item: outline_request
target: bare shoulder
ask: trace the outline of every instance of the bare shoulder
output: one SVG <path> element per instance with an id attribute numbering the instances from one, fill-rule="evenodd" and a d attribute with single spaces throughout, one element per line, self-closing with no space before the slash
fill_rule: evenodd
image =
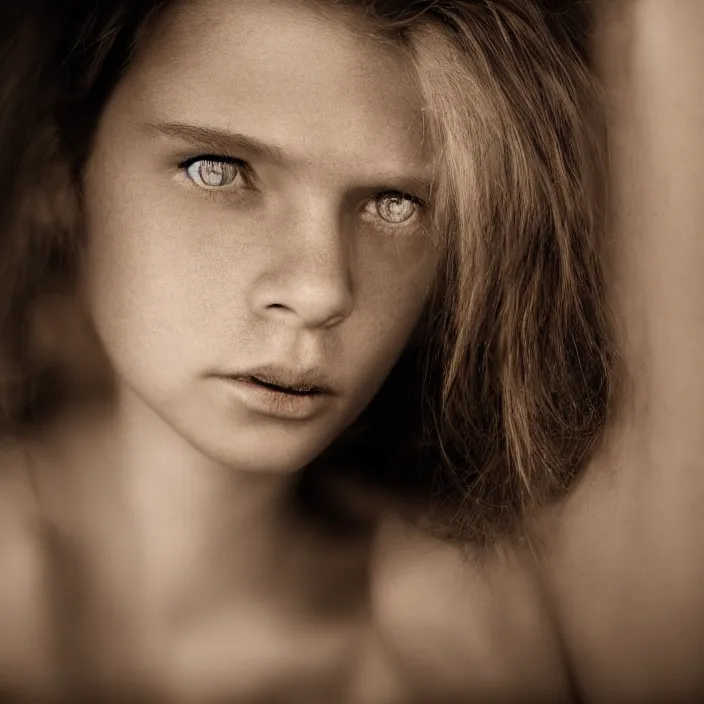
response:
<path id="1" fill-rule="evenodd" d="M 531 563 L 530 551 L 498 549 L 477 559 L 459 547 L 433 538 L 395 519 L 384 526 L 379 540 L 373 589 L 374 612 L 379 636 L 404 678 L 411 677 L 421 701 L 564 701 L 569 699 L 570 684 L 559 640 Z"/>
<path id="2" fill-rule="evenodd" d="M 4 436 L 0 442 L 0 690 L 26 683 L 40 687 L 47 674 L 45 655 L 47 649 L 46 620 L 43 616 L 44 561 L 37 526 L 37 516 L 31 484 L 28 479 L 26 454 L 22 442 Z"/>

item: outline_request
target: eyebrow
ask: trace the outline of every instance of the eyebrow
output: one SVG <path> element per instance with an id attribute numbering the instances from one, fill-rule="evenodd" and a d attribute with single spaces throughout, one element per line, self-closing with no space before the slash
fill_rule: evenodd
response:
<path id="1" fill-rule="evenodd" d="M 286 164 L 287 160 L 283 150 L 279 147 L 265 143 L 255 138 L 241 134 L 213 128 L 176 123 L 149 123 L 143 126 L 148 133 L 157 134 L 165 137 L 178 139 L 215 153 L 221 153 L 227 155 L 244 151 L 251 155 L 281 166 Z"/>

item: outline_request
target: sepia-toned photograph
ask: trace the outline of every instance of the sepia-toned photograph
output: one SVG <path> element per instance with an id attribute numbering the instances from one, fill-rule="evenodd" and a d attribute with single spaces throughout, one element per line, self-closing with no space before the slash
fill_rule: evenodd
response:
<path id="1" fill-rule="evenodd" d="M 0 704 L 698 704 L 704 695 L 704 0 L 0 0 Z"/>

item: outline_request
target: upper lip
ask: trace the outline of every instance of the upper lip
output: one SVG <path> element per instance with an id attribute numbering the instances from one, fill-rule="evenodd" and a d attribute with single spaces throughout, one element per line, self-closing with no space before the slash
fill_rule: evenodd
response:
<path id="1" fill-rule="evenodd" d="M 230 378 L 248 381 L 257 381 L 293 393 L 306 393 L 329 394 L 335 393 L 325 374 L 318 368 L 312 368 L 297 369 L 280 365 L 267 365 L 246 371 L 226 375 Z"/>

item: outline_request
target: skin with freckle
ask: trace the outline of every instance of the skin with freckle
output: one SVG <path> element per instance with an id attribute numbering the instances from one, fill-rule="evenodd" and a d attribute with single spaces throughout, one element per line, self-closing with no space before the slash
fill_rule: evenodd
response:
<path id="1" fill-rule="evenodd" d="M 353 420 L 373 396 L 401 352 L 420 315 L 434 268 L 434 248 L 423 230 L 423 213 L 411 201 L 408 221 L 395 226 L 384 221 L 371 197 L 375 192 L 400 190 L 405 179 L 422 176 L 428 165 L 422 158 L 420 112 L 424 104 L 402 57 L 388 49 L 376 48 L 314 15 L 279 4 L 238 3 L 228 10 L 222 3 L 184 10 L 154 38 L 154 44 L 136 62 L 104 110 L 85 177 L 88 248 L 85 258 L 86 297 L 97 331 L 120 378 L 120 396 L 126 405 L 143 405 L 153 411 L 154 422 L 170 429 L 217 462 L 244 470 L 290 471 L 304 466 Z M 334 392 L 326 413 L 299 425 L 263 418 L 234 400 L 228 385 L 212 375 L 251 370 L 267 363 L 320 371 Z M 233 183 L 217 190 L 203 188 L 178 166 L 184 159 L 213 151 L 208 141 L 182 138 L 158 128 L 170 122 L 244 135 L 277 148 L 279 159 L 242 148 L 231 155 L 248 163 L 247 171 L 224 173 Z M 314 47 L 306 40 L 311 34 L 318 38 Z"/>
<path id="2" fill-rule="evenodd" d="M 565 493 L 597 442 L 612 397 L 615 361 L 601 271 L 602 154 L 595 87 L 584 45 L 585 12 L 562 1 L 509 0 L 402 3 L 359 0 L 256 3 L 141 1 L 135 6 L 114 0 L 92 7 L 45 6 L 46 17 L 32 29 L 34 9 L 27 9 L 27 78 L 46 107 L 10 113 L 3 149 L 23 167 L 7 191 L 8 235 L 0 244 L 7 262 L 6 300 L 17 301 L 0 321 L 11 335 L 0 356 L 0 427 L 34 427 L 114 385 L 119 417 L 134 417 L 193 462 L 289 475 L 323 452 L 363 458 L 363 476 L 404 503 L 412 486 L 449 535 L 484 545 L 519 529 L 526 512 Z M 315 35 L 327 61 L 314 54 L 296 31 Z M 23 147 L 14 133 L 33 127 L 38 136 Z M 396 471 L 406 461 L 424 469 L 410 474 Z M 276 12 L 278 33 L 268 31 L 268 11 Z"/>
<path id="3" fill-rule="evenodd" d="M 0 562 L 11 577 L 0 584 L 0 639 L 0 683 L 30 698 L 95 701 L 106 697 L 175 702 L 401 704 L 479 701 L 566 701 L 572 694 L 570 669 L 532 545 L 515 533 L 528 501 L 566 490 L 598 434 L 609 398 L 610 350 L 600 292 L 598 194 L 591 178 L 600 153 L 591 114 L 592 82 L 583 54 L 567 36 L 558 4 L 520 0 L 420 2 L 422 13 L 402 1 L 237 0 L 51 2 L 30 0 L 26 10 L 44 21 L 6 45 L 25 81 L 0 86 L 23 93 L 35 90 L 48 105 L 24 116 L 23 98 L 0 115 L 0 122 L 40 123 L 35 140 L 0 137 L 22 203 L 0 235 L 0 250 L 32 261 L 31 271 L 11 265 L 0 279 L 0 300 L 28 300 L 0 324 L 21 332 L 0 350 L 0 422 L 17 421 L 0 445 Z M 432 529 L 471 542 L 471 550 L 432 535 Z M 57 372 L 68 366 L 71 391 L 63 398 Z M 24 355 L 35 365 L 25 378 L 13 364 Z"/>

